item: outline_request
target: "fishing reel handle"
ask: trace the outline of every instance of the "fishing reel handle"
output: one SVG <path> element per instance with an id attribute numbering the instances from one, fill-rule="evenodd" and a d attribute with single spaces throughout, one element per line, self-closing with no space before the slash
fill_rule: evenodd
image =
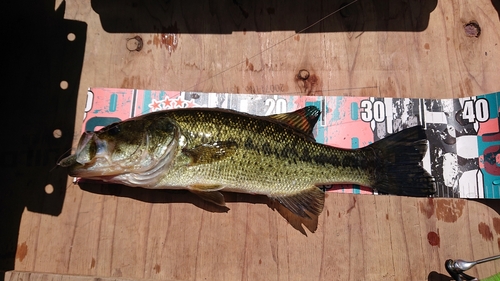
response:
<path id="1" fill-rule="evenodd" d="M 445 267 L 447 271 L 450 275 L 455 281 L 477 281 L 481 280 L 482 281 L 500 281 L 500 272 L 493 275 L 489 277 L 483 279 L 479 279 L 469 275 L 465 274 L 464 271 L 469 269 L 473 267 L 475 264 L 470 266 L 465 262 L 461 260 L 459 260 L 455 261 L 450 259 L 445 262 Z"/>

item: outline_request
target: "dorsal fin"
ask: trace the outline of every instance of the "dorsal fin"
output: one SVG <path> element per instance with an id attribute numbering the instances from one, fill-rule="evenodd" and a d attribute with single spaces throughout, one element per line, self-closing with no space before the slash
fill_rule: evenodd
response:
<path id="1" fill-rule="evenodd" d="M 303 108 L 292 112 L 279 114 L 269 115 L 268 117 L 278 121 L 289 126 L 310 137 L 314 138 L 312 131 L 318 120 L 321 112 L 316 106 L 307 106 Z"/>

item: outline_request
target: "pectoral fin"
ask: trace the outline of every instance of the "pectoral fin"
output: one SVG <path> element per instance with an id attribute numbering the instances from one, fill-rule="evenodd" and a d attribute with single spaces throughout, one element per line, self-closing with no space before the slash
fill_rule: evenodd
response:
<path id="1" fill-rule="evenodd" d="M 315 186 L 290 195 L 270 196 L 279 202 L 293 213 L 301 217 L 310 218 L 310 214 L 317 216 L 321 213 L 324 207 L 324 203 L 325 193 Z"/>
<path id="2" fill-rule="evenodd" d="M 214 143 L 208 144 L 204 144 L 197 146 L 193 148 L 185 148 L 181 151 L 186 155 L 192 158 L 191 165 L 202 164 L 206 164 L 211 163 L 215 161 L 219 161 L 234 154 L 238 146 L 236 142 L 232 141 L 219 141 Z"/>
<path id="3" fill-rule="evenodd" d="M 194 186 L 190 186 L 189 191 L 194 194 L 195 194 L 204 200 L 208 201 L 220 206 L 225 206 L 225 200 L 223 195 L 219 190 L 223 189 L 223 187 L 219 185 L 192 185 Z"/>

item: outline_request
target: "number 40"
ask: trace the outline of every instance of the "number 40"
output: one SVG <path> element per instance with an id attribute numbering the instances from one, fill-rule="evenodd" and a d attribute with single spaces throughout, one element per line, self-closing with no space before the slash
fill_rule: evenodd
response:
<path id="1" fill-rule="evenodd" d="M 489 108 L 488 101 L 485 99 L 481 98 L 474 101 L 475 100 L 468 100 L 464 101 L 462 117 L 464 120 L 468 120 L 471 124 L 472 123 L 476 121 L 480 122 L 484 122 L 489 120 Z"/>

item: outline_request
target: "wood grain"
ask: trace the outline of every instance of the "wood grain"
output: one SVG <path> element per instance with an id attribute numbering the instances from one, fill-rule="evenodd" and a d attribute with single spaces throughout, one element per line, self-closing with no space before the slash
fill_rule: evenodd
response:
<path id="1" fill-rule="evenodd" d="M 23 280 L 36 281 L 95 281 L 97 278 L 94 276 L 72 275 L 66 275 L 50 273 L 23 272 L 21 271 L 10 271 L 5 273 L 5 281 Z M 129 280 L 133 280 L 131 279 L 117 278 L 109 277 L 100 277 L 99 280 L 106 281 L 114 281 Z M 175 281 L 170 279 L 165 279 L 165 281 Z"/>
<path id="2" fill-rule="evenodd" d="M 27 245 L 25 251 L 18 250 L 17 270 L 66 274 L 120 277 L 132 279 L 215 280 L 243 279 L 248 280 L 370 280 L 410 278 L 424 281 L 432 271 L 444 273 L 444 261 L 449 258 L 476 259 L 498 253 L 500 235 L 492 225 L 500 216 L 485 205 L 462 199 L 420 199 L 390 196 L 361 196 L 349 194 L 328 194 L 324 213 L 320 216 L 317 232 L 304 235 L 289 225 L 285 219 L 265 204 L 252 204 L 241 202 L 231 202 L 227 213 L 211 212 L 189 203 L 154 204 L 129 198 L 92 194 L 73 186 L 68 189 L 68 194 L 75 194 L 76 202 L 66 200 L 63 214 L 58 217 L 47 217 L 47 221 L 23 222 L 22 229 L 42 229 L 44 225 L 52 226 L 52 230 L 45 230 L 43 234 L 20 233 L 21 244 Z M 470 274 L 477 276 L 488 276 L 500 271 L 500 263 L 494 262 L 475 267 Z M 187 197 L 186 201 L 205 204 L 187 193 L 173 195 Z M 481 234 L 480 225 L 485 225 L 490 234 Z M 436 233 L 438 242 L 429 238 L 430 233 Z M 63 234 L 53 229 L 70 231 Z M 37 214 L 24 214 L 35 218 Z"/>
<path id="3" fill-rule="evenodd" d="M 79 187 L 68 182 L 63 210 L 59 216 L 49 216 L 25 210 L 20 225 L 15 271 L 7 273 L 5 280 L 88 280 L 92 275 L 111 280 L 135 279 L 194 280 L 428 280 L 445 273 L 445 259 L 478 259 L 497 254 L 500 250 L 500 214 L 482 203 L 460 199 L 431 199 L 343 194 L 329 194 L 315 233 L 289 222 L 263 198 L 253 199 L 240 195 L 229 195 L 229 211 L 220 210 L 186 193 L 178 192 L 152 192 L 113 186 Z M 228 34 L 178 33 L 110 33 L 103 30 L 102 16 L 94 11 L 90 1 L 68 0 L 65 17 L 88 23 L 87 44 L 81 81 L 76 133 L 80 130 L 87 87 L 113 87 L 214 92 L 373 96 L 447 98 L 477 95 L 500 90 L 500 25 L 498 13 L 490 1 L 439 1 L 431 13 L 426 28 L 416 31 L 340 29 L 334 32 L 296 33 L 292 30 L 238 31 Z M 468 274 L 487 278 L 500 270 L 500 262 L 493 262 L 473 268 Z M 127 39 L 140 36 L 145 44 L 139 52 L 126 50 Z M 467 36 L 463 26 L 471 21 L 477 22 L 482 29 L 479 37 Z M 306 82 L 295 78 L 301 68 L 308 70 L 311 76 Z M 370 0 L 362 4 L 367 11 L 376 7 Z M 218 7 L 215 17 L 222 17 L 225 8 Z M 276 14 L 284 4 L 277 2 Z M 407 17 L 419 12 L 411 10 Z"/>
<path id="4" fill-rule="evenodd" d="M 144 42 L 144 48 L 139 52 L 129 52 L 126 47 L 126 40 L 137 34 L 107 34 L 100 28 L 98 15 L 93 12 L 88 5 L 75 1 L 74 5 L 68 3 L 67 17 L 89 22 L 88 46 L 81 93 L 90 85 L 94 86 L 183 90 L 195 90 L 207 92 L 242 92 L 269 93 L 273 84 L 279 93 L 293 93 L 333 95 L 352 94 L 371 94 L 393 96 L 455 97 L 497 91 L 498 82 L 494 78 L 498 69 L 496 51 L 500 37 L 497 31 L 499 26 L 497 13 L 489 1 L 479 1 L 472 4 L 461 2 L 439 3 L 431 14 L 429 27 L 423 32 L 352 32 L 296 34 L 290 31 L 276 32 L 236 32 L 232 34 L 140 34 Z M 300 69 L 308 69 L 317 79 L 316 84 L 305 90 L 294 78 Z M 473 19 L 481 24 L 481 34 L 478 38 L 465 36 L 464 25 Z M 169 36 L 175 36 L 177 42 L 174 49 L 166 45 L 169 40 L 161 40 Z M 365 91 L 352 91 L 348 89 L 370 87 Z"/>

